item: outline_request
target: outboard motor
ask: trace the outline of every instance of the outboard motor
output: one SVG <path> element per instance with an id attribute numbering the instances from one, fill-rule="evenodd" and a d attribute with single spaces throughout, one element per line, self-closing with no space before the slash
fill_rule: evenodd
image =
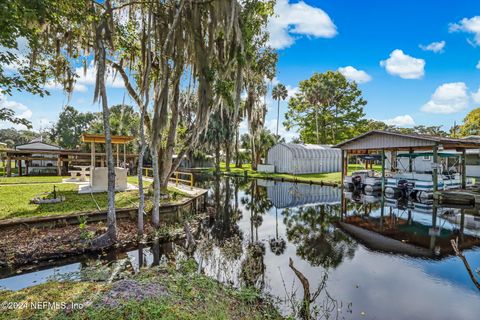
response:
<path id="1" fill-rule="evenodd" d="M 362 177 L 358 175 L 357 176 L 353 176 L 352 179 L 353 186 L 355 190 L 361 190 L 362 188 Z"/>
<path id="2" fill-rule="evenodd" d="M 409 182 L 409 181 L 405 179 L 402 179 L 398 181 L 397 186 L 400 191 L 401 191 L 403 196 L 405 197 L 409 196 L 410 193 L 413 188 L 413 184 Z"/>

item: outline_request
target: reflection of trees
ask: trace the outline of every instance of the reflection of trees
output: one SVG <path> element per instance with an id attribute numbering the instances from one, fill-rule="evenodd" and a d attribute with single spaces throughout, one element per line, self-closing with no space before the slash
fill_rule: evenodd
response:
<path id="1" fill-rule="evenodd" d="M 241 217 L 241 213 L 236 202 L 232 203 L 232 191 L 237 192 L 237 189 L 232 190 L 232 184 L 229 177 L 222 179 L 216 175 L 213 187 L 214 191 L 214 198 L 216 214 L 211 231 L 213 237 L 217 244 L 222 244 L 225 240 L 236 236 L 241 239 L 244 237 L 237 223 L 238 219 Z"/>
<path id="2" fill-rule="evenodd" d="M 250 187 L 245 190 L 245 196 L 241 200 L 242 204 L 244 205 L 246 210 L 250 212 L 251 232 L 251 240 L 254 241 L 254 228 L 255 226 L 256 241 L 258 241 L 258 227 L 262 224 L 263 220 L 262 215 L 266 213 L 272 207 L 272 203 L 268 198 L 266 188 L 258 186 L 256 179 L 250 181 Z"/>
<path id="3" fill-rule="evenodd" d="M 240 276 L 246 286 L 254 286 L 258 288 L 263 288 L 264 282 L 264 278 L 265 266 L 264 262 L 265 248 L 262 242 L 256 242 L 254 243 L 250 243 L 247 247 L 247 252 L 245 260 L 242 263 Z"/>
<path id="4" fill-rule="evenodd" d="M 278 211 L 276 207 L 275 209 L 276 229 L 275 238 L 271 238 L 269 241 L 270 248 L 271 252 L 278 256 L 284 253 L 286 248 L 286 241 L 281 237 L 279 237 L 278 232 Z"/>
<path id="5" fill-rule="evenodd" d="M 282 214 L 284 215 L 284 220 L 287 230 L 287 236 L 288 240 L 296 245 L 296 254 L 314 266 L 321 266 L 325 268 L 335 268 L 342 262 L 345 257 L 353 258 L 355 250 L 357 246 L 356 242 L 351 239 L 346 235 L 331 225 L 332 220 L 335 219 L 335 207 L 326 205 L 320 205 L 315 207 L 301 207 L 297 209 L 285 209 Z"/>

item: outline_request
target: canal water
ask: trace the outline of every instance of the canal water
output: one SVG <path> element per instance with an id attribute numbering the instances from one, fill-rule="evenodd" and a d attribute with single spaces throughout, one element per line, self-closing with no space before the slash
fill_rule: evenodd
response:
<path id="1" fill-rule="evenodd" d="M 219 177 L 200 180 L 199 185 L 209 189 L 209 203 L 216 209 L 211 219 L 205 221 L 197 238 L 198 244 L 193 256 L 204 273 L 211 277 L 236 286 L 253 285 L 271 295 L 285 314 L 308 312 L 315 318 L 352 319 L 478 319 L 480 312 L 480 293 L 469 276 L 463 263 L 454 253 L 449 240 L 458 239 L 459 245 L 475 274 L 480 280 L 480 224 L 470 211 L 448 208 L 434 208 L 431 202 L 400 199 L 383 199 L 379 196 L 347 193 L 343 194 L 341 189 L 314 185 Z M 5 275 L 0 281 L 0 286 L 16 290 L 43 282 L 51 278 L 83 270 L 99 262 L 97 257 L 79 257 L 44 269 L 16 275 Z M 148 266 L 183 254 L 182 243 L 169 243 L 150 246 L 99 258 L 104 262 L 118 259 L 127 260 L 133 270 L 139 270 L 139 265 Z M 310 303 L 305 308 L 304 291 L 300 277 L 309 281 Z M 459 224 L 464 213 L 464 228 Z"/>

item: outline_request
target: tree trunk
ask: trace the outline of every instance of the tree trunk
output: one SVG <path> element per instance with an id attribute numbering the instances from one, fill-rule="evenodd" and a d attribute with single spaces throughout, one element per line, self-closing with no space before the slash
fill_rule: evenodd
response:
<path id="1" fill-rule="evenodd" d="M 237 126 L 235 134 L 235 157 L 236 157 L 235 162 L 235 166 L 236 168 L 240 168 L 242 167 L 241 158 L 240 160 L 239 143 L 239 127 Z"/>
<path id="2" fill-rule="evenodd" d="M 315 113 L 316 129 L 316 136 L 317 144 L 320 144 L 319 131 L 319 127 L 318 114 L 318 110 L 319 109 L 315 108 Z"/>
<path id="3" fill-rule="evenodd" d="M 160 178 L 158 158 L 158 146 L 152 145 L 151 149 L 152 155 L 152 162 L 154 179 L 153 186 L 154 198 L 153 202 L 152 219 L 152 223 L 154 227 L 159 228 L 159 217 L 160 195 L 161 192 L 160 187 Z"/>
<path id="4" fill-rule="evenodd" d="M 139 197 L 137 229 L 137 235 L 142 236 L 144 232 L 144 221 L 143 217 L 144 211 L 144 206 L 145 208 L 144 202 L 145 196 L 144 198 L 143 179 L 143 161 L 146 148 L 145 133 L 144 125 L 145 115 L 145 110 L 141 107 L 140 118 L 140 148 L 138 162 L 138 177 Z"/>
<path id="5" fill-rule="evenodd" d="M 251 141 L 251 149 L 252 163 L 251 168 L 252 166 L 252 170 L 257 170 L 257 164 L 256 159 L 257 159 L 256 155 L 255 140 L 254 136 L 252 134 Z"/>
<path id="6" fill-rule="evenodd" d="M 220 173 L 220 144 L 217 143 L 215 147 L 215 170 L 217 174 Z"/>
<path id="7" fill-rule="evenodd" d="M 170 122 L 167 139 L 167 144 L 161 155 L 162 159 L 161 164 L 161 175 L 160 179 L 161 187 L 161 191 L 165 193 L 167 192 L 168 181 L 171 174 L 171 170 L 173 161 L 173 156 L 175 144 L 178 123 L 179 117 L 179 102 L 180 94 L 179 81 L 177 81 L 174 92 L 173 102 L 171 106 L 171 113 Z"/>
<path id="8" fill-rule="evenodd" d="M 225 157 L 226 167 L 226 171 L 228 172 L 232 171 L 230 170 L 231 154 L 231 146 L 230 141 L 227 141 L 225 144 Z"/>
<path id="9" fill-rule="evenodd" d="M 99 247 L 109 246 L 117 241 L 117 237 L 115 203 L 115 170 L 111 139 L 111 132 L 109 120 L 109 112 L 107 96 L 105 84 L 106 62 L 106 51 L 103 36 L 104 26 L 106 22 L 103 17 L 97 30 L 97 38 L 96 42 L 97 46 L 96 58 L 97 68 L 97 75 L 95 93 L 96 93 L 95 98 L 101 98 L 103 123 L 105 134 L 105 148 L 107 161 L 108 184 L 107 189 L 108 207 L 107 216 L 107 232 L 93 241 L 92 246 Z"/>
<path id="10" fill-rule="evenodd" d="M 276 140 L 278 143 L 279 138 L 278 134 L 279 128 L 279 111 L 280 103 L 280 99 L 278 99 L 277 102 L 278 102 L 277 107 L 277 116 L 276 133 Z"/>

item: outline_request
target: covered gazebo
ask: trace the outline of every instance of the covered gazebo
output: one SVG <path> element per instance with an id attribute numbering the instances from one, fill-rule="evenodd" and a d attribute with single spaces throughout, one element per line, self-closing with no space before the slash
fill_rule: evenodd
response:
<path id="1" fill-rule="evenodd" d="M 107 167 L 96 167 L 96 159 L 95 144 L 106 144 L 105 134 L 90 134 L 84 133 L 81 138 L 81 141 L 85 143 L 90 143 L 91 148 L 90 181 L 89 188 L 81 188 L 79 192 L 103 192 L 107 191 L 108 185 L 108 171 Z M 116 153 L 113 155 L 116 156 L 115 179 L 115 191 L 124 191 L 130 188 L 127 182 L 127 160 L 126 145 L 135 139 L 131 136 L 112 136 L 111 139 L 112 143 L 116 148 Z M 122 145 L 123 153 L 122 157 L 123 162 L 120 162 L 120 146 Z"/>

